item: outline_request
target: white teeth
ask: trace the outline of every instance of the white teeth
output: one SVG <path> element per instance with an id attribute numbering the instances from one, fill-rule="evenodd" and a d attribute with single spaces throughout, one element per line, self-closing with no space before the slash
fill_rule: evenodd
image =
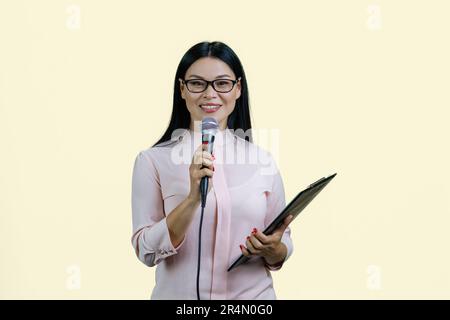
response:
<path id="1" fill-rule="evenodd" d="M 212 106 L 200 105 L 200 107 L 206 109 L 210 110 L 219 108 L 221 106 Z"/>

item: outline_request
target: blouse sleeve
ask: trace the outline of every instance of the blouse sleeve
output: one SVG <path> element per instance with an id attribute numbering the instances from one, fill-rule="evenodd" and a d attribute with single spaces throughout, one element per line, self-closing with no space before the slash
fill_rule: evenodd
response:
<path id="1" fill-rule="evenodd" d="M 286 206 L 285 194 L 282 177 L 276 165 L 274 160 L 272 158 L 272 164 L 276 169 L 273 175 L 273 179 L 271 191 L 268 193 L 267 200 L 267 211 L 265 223 L 266 226 L 270 224 L 276 217 Z M 279 270 L 284 263 L 291 255 L 293 251 L 293 244 L 290 236 L 291 232 L 289 227 L 287 227 L 282 237 L 281 242 L 285 244 L 287 248 L 287 254 L 284 260 L 279 265 L 273 266 L 266 264 L 267 268 L 272 271 Z"/>
<path id="2" fill-rule="evenodd" d="M 159 177 L 158 173 L 151 159 L 141 151 L 137 156 L 135 160 L 132 177 L 132 235 L 131 242 L 136 254 L 140 261 L 150 267 L 154 266 L 164 259 L 175 254 L 184 242 L 184 240 L 175 248 L 171 242 L 168 228 L 166 222 L 166 216 L 164 212 L 163 202 Z"/>

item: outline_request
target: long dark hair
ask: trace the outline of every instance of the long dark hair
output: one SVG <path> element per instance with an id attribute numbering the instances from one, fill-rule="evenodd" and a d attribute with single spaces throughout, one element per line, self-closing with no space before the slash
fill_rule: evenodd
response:
<path id="1" fill-rule="evenodd" d="M 202 42 L 197 44 L 192 47 L 185 53 L 180 62 L 177 69 L 174 82 L 173 107 L 170 122 L 167 129 L 161 138 L 153 146 L 171 139 L 172 132 L 177 129 L 189 129 L 190 125 L 190 114 L 186 106 L 185 100 L 181 96 L 179 78 L 184 79 L 186 73 L 189 67 L 197 60 L 204 57 L 214 57 L 219 59 L 226 63 L 232 70 L 237 78 L 241 77 L 241 95 L 236 101 L 235 107 L 233 111 L 228 117 L 227 125 L 229 129 L 237 130 L 235 134 L 244 132 L 246 134 L 242 138 L 248 141 L 252 142 L 251 127 L 249 100 L 247 83 L 245 73 L 239 58 L 231 48 L 222 42 L 214 41 L 216 42 Z"/>

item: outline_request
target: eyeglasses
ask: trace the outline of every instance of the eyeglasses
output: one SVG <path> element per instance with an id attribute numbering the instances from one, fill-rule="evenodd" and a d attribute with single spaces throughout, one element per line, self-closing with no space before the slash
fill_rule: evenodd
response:
<path id="1" fill-rule="evenodd" d="M 226 79 L 218 79 L 211 81 L 201 79 L 197 79 L 181 80 L 186 86 L 188 90 L 192 93 L 200 93 L 206 91 L 209 84 L 212 86 L 215 91 L 221 93 L 225 93 L 229 92 L 233 89 L 235 84 L 240 80 L 240 78 L 236 80 Z"/>

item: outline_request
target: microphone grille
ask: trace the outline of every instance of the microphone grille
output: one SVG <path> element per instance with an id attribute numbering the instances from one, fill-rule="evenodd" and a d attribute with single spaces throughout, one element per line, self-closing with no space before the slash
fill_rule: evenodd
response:
<path id="1" fill-rule="evenodd" d="M 216 119 L 212 117 L 204 117 L 202 121 L 202 131 L 209 130 L 217 130 L 218 126 L 218 123 Z"/>

